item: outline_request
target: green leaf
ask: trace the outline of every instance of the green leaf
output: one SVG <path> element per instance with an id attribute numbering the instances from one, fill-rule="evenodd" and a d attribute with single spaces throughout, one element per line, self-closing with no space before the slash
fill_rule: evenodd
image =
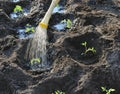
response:
<path id="1" fill-rule="evenodd" d="M 90 48 L 88 48 L 85 53 L 89 52 L 90 50 L 92 53 L 96 53 L 96 51 L 94 47 Z"/>
<path id="2" fill-rule="evenodd" d="M 82 43 L 81 44 L 81 45 L 86 47 L 87 43 L 86 41 Z"/>
<path id="3" fill-rule="evenodd" d="M 16 6 L 14 9 L 14 12 L 22 12 L 23 10 L 23 8 L 21 6 L 17 5 Z"/>
<path id="4" fill-rule="evenodd" d="M 33 58 L 30 62 L 31 65 L 35 64 L 33 63 L 36 62 L 40 63 L 41 61 L 41 59 L 37 58 Z"/>
<path id="5" fill-rule="evenodd" d="M 35 27 L 33 27 L 29 24 L 27 24 L 26 27 L 25 32 L 28 32 L 26 33 L 31 32 L 35 32 Z"/>
<path id="6" fill-rule="evenodd" d="M 29 32 L 30 30 L 30 28 L 26 28 L 25 32 Z"/>
<path id="7" fill-rule="evenodd" d="M 110 94 L 112 92 L 116 90 L 111 88 L 108 90 L 104 87 L 101 87 L 102 91 L 106 92 L 106 94 Z"/>
<path id="8" fill-rule="evenodd" d="M 26 26 L 30 26 L 30 24 L 26 24 Z"/>
<path id="9" fill-rule="evenodd" d="M 70 28 L 71 28 L 72 24 L 71 20 L 69 19 L 67 19 L 67 26 L 65 27 Z"/>
<path id="10" fill-rule="evenodd" d="M 65 19 L 60 22 L 62 23 L 66 23 L 66 28 L 71 28 L 72 24 L 71 20 L 69 19 L 65 20 L 67 19 Z"/>
<path id="11" fill-rule="evenodd" d="M 112 92 L 116 90 L 111 88 L 110 87 L 109 91 L 113 91 Z"/>
<path id="12" fill-rule="evenodd" d="M 101 87 L 102 91 L 106 91 L 106 88 L 105 87 Z"/>
<path id="13" fill-rule="evenodd" d="M 107 91 L 106 94 L 110 94 L 111 93 Z"/>
<path id="14" fill-rule="evenodd" d="M 32 32 L 35 32 L 35 28 L 33 26 L 31 29 Z"/>
<path id="15" fill-rule="evenodd" d="M 54 91 L 56 92 L 51 94 L 64 94 L 66 93 L 58 90 L 56 91 Z"/>
<path id="16" fill-rule="evenodd" d="M 61 21 L 61 23 L 66 23 L 67 22 L 65 18 L 64 20 Z"/>

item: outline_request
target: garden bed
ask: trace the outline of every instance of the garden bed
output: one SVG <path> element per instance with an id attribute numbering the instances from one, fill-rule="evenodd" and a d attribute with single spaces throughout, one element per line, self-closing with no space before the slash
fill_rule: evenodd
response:
<path id="1" fill-rule="evenodd" d="M 48 50 L 47 54 L 50 64 L 49 68 L 37 70 L 32 71 L 29 61 L 27 61 L 25 57 L 26 53 L 27 45 L 29 41 L 32 36 L 33 32 L 25 32 L 28 23 L 30 27 L 36 27 L 41 20 L 49 7 L 51 0 L 19 0 L 14 2 L 9 0 L 1 0 L 0 3 L 0 94 L 51 94 L 57 90 L 65 92 L 65 94 L 106 94 L 102 91 L 101 87 L 105 87 L 108 89 L 112 88 L 116 90 L 111 94 L 120 94 L 120 49 L 120 0 L 61 0 L 60 5 L 64 7 L 63 10 L 64 12 L 59 13 L 59 12 L 53 14 L 50 20 L 48 30 L 48 44 L 47 48 Z M 16 19 L 11 19 L 10 15 L 13 11 L 16 5 L 19 5 L 28 10 L 29 12 L 28 14 L 23 16 Z M 72 24 L 70 28 L 66 27 L 62 30 L 55 29 L 53 25 L 59 24 L 63 19 L 67 19 L 71 20 Z M 22 34 L 24 34 L 24 38 L 19 37 L 21 33 L 17 31 L 20 29 L 24 29 Z M 81 44 L 87 42 L 87 49 Z M 94 48 L 94 51 L 90 51 L 86 52 L 89 48 Z"/>

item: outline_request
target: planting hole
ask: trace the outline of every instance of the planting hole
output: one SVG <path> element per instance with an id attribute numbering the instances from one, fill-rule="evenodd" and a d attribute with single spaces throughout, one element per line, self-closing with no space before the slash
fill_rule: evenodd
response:
<path id="1" fill-rule="evenodd" d="M 22 17 L 23 16 L 27 16 L 29 14 L 29 10 L 25 8 L 24 8 L 22 12 L 12 12 L 10 15 L 10 16 L 12 19 L 16 19 Z"/>
<path id="2" fill-rule="evenodd" d="M 28 23 L 25 27 L 21 27 L 17 28 L 18 37 L 21 39 L 23 39 L 32 38 L 33 34 L 35 31 L 35 27 L 29 24 Z"/>
<path id="3" fill-rule="evenodd" d="M 64 44 L 65 48 L 72 58 L 76 60 L 81 61 L 85 64 L 92 64 L 97 62 L 101 53 L 101 47 L 98 41 L 99 41 L 99 38 L 100 34 L 91 32 L 87 33 L 86 33 L 82 35 L 77 35 L 70 37 L 66 38 L 63 44 Z M 81 44 L 85 42 L 87 43 L 87 47 L 86 48 Z"/>
<path id="4" fill-rule="evenodd" d="M 25 29 L 21 28 L 17 30 L 17 31 L 19 35 L 17 36 L 21 39 L 31 38 L 33 35 L 34 34 L 27 34 L 25 31 Z"/>
<path id="5" fill-rule="evenodd" d="M 65 19 L 63 20 L 59 23 L 53 26 L 53 30 L 54 29 L 58 31 L 62 31 L 66 29 L 70 29 L 72 25 L 72 20 L 70 19 Z"/>

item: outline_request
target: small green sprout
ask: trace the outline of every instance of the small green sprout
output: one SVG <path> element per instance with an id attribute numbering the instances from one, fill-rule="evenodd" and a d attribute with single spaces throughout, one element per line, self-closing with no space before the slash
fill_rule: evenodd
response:
<path id="1" fill-rule="evenodd" d="M 51 94 L 65 94 L 65 92 L 62 92 L 58 90 L 56 91 L 54 91 L 56 92 Z"/>
<path id="2" fill-rule="evenodd" d="M 71 28 L 72 24 L 71 20 L 69 18 L 67 21 L 67 26 L 65 27 L 70 28 Z"/>
<path id="3" fill-rule="evenodd" d="M 86 41 L 80 44 L 85 47 L 85 50 L 87 50 L 87 42 Z"/>
<path id="4" fill-rule="evenodd" d="M 60 22 L 62 23 L 66 23 L 66 19 L 65 19 Z"/>
<path id="5" fill-rule="evenodd" d="M 96 51 L 94 47 L 87 47 L 87 42 L 86 41 L 80 44 L 85 47 L 85 51 L 84 54 L 88 54 L 86 53 L 91 52 L 94 54 L 96 53 Z"/>
<path id="6" fill-rule="evenodd" d="M 41 59 L 37 58 L 33 58 L 30 62 L 30 63 L 32 66 L 35 62 L 40 63 L 41 61 Z"/>
<path id="7" fill-rule="evenodd" d="M 94 47 L 90 48 L 89 48 L 84 52 L 86 53 L 90 51 L 94 53 L 96 53 L 96 51 Z"/>
<path id="8" fill-rule="evenodd" d="M 26 33 L 31 32 L 35 32 L 35 27 L 34 27 L 29 24 L 27 24 L 26 27 L 25 31 Z"/>
<path id="9" fill-rule="evenodd" d="M 19 12 L 23 12 L 23 8 L 21 6 L 17 5 L 16 6 L 14 9 L 15 14 L 16 13 Z"/>
<path id="10" fill-rule="evenodd" d="M 71 28 L 72 25 L 72 21 L 69 19 L 65 19 L 60 22 L 62 23 L 66 23 L 66 28 Z"/>
<path id="11" fill-rule="evenodd" d="M 107 93 L 105 94 L 112 94 L 110 93 L 115 91 L 116 90 L 111 88 L 107 90 L 105 87 L 101 87 L 102 91 L 105 92 Z"/>

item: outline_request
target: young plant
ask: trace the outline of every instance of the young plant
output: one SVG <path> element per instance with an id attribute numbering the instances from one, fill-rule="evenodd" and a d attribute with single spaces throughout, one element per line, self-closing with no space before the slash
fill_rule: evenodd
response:
<path id="1" fill-rule="evenodd" d="M 25 32 L 27 33 L 31 32 L 35 32 L 35 27 L 34 27 L 29 24 L 27 24 L 26 27 Z"/>
<path id="2" fill-rule="evenodd" d="M 87 54 L 88 52 L 92 52 L 94 55 L 96 52 L 96 51 L 94 47 L 87 47 L 87 42 L 86 41 L 81 44 L 81 45 L 85 47 L 85 49 L 84 53 L 81 54 Z"/>
<path id="3" fill-rule="evenodd" d="M 51 94 L 64 94 L 66 93 L 58 90 L 53 93 Z"/>
<path id="4" fill-rule="evenodd" d="M 23 8 L 21 6 L 17 5 L 16 6 L 14 9 L 14 12 L 17 13 L 23 12 Z"/>
<path id="5" fill-rule="evenodd" d="M 41 59 L 37 58 L 33 58 L 32 60 L 31 58 L 30 64 L 33 65 L 35 63 L 41 63 Z"/>
<path id="6" fill-rule="evenodd" d="M 102 91 L 105 92 L 107 93 L 105 94 L 112 94 L 110 93 L 115 91 L 116 90 L 111 88 L 107 90 L 105 87 L 101 87 Z"/>
<path id="7" fill-rule="evenodd" d="M 72 25 L 72 21 L 69 19 L 65 19 L 60 22 L 62 23 L 66 23 L 66 28 L 71 28 Z"/>
<path id="8" fill-rule="evenodd" d="M 16 6 L 14 9 L 14 14 L 18 17 L 20 17 L 24 15 L 23 10 L 23 8 L 21 6 L 17 5 Z"/>

